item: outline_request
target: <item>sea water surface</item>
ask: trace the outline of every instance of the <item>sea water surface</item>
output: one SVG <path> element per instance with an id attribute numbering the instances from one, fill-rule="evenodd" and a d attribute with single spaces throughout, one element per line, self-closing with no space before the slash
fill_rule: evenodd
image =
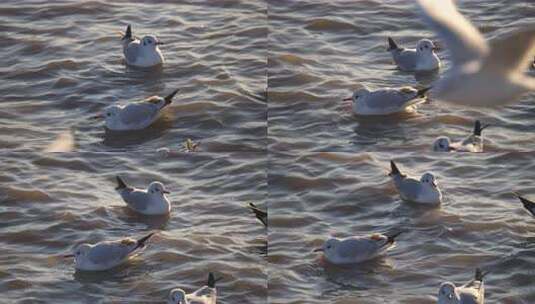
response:
<path id="1" fill-rule="evenodd" d="M 434 304 L 440 284 L 445 281 L 463 284 L 473 278 L 474 268 L 479 267 L 490 272 L 485 279 L 487 304 L 526 304 L 535 302 L 535 218 L 524 209 L 518 199 L 510 193 L 515 190 L 535 200 L 535 152 L 517 152 L 476 154 L 453 154 L 446 153 L 397 155 L 386 153 L 336 153 L 322 152 L 297 155 L 284 153 L 271 158 L 269 178 L 269 279 L 269 303 L 278 304 L 347 304 L 351 303 L 368 304 Z M 394 233 L 403 230 L 394 248 L 385 257 L 359 264 L 339 267 L 326 263 L 320 254 L 312 252 L 331 236 L 344 237 L 382 232 Z M 433 172 L 443 195 L 443 204 L 437 208 L 401 201 L 393 183 L 387 175 L 391 158 L 395 160 L 403 173 L 419 178 L 425 172 Z"/>
<path id="2" fill-rule="evenodd" d="M 59 134 L 70 128 L 75 129 L 76 151 L 153 151 L 164 146 L 177 147 L 187 138 L 202 141 L 204 151 L 265 151 L 266 112 L 267 4 L 263 1 L 224 0 L 220 1 L 178 1 L 22 0 L 9 0 L 0 2 L 0 38 L 3 42 L 0 55 L 0 147 L 28 151 L 43 148 Z M 107 132 L 100 121 L 89 119 L 111 104 L 138 101 L 154 95 L 165 96 L 177 88 L 181 89 L 173 103 L 152 126 L 140 132 Z M 126 67 L 122 56 L 121 33 L 131 23 L 134 35 L 140 37 L 153 33 L 166 44 L 160 47 L 167 61 L 162 68 L 144 70 Z"/>
<path id="3" fill-rule="evenodd" d="M 0 169 L 0 290 L 2 303 L 164 303 L 170 290 L 179 286 L 190 293 L 205 284 L 209 271 L 224 278 L 218 282 L 219 303 L 265 303 L 267 295 L 267 256 L 266 230 L 246 207 L 249 202 L 254 202 L 264 209 L 267 192 L 266 173 L 266 161 L 263 153 L 175 154 L 163 159 L 153 154 L 126 153 L 122 154 L 93 153 L 51 154 L 29 153 L 2 153 Z M 70 252 L 76 244 L 143 236 L 152 231 L 157 232 L 141 254 L 127 263 L 108 271 L 92 273 L 74 270 L 73 260 L 59 257 Z M 129 185 L 144 188 L 152 181 L 161 181 L 170 192 L 168 196 L 172 204 L 172 211 L 169 217 L 152 217 L 140 216 L 130 211 L 115 191 L 115 175 L 121 175 Z"/>
<path id="4" fill-rule="evenodd" d="M 442 44 L 442 49 L 438 54 L 445 66 L 440 72 L 426 75 L 415 75 L 397 70 L 387 49 L 387 36 L 393 37 L 400 46 L 414 48 L 420 38 L 429 38 L 442 43 L 421 19 L 415 1 L 401 0 L 388 1 L 368 0 L 351 1 L 347 0 L 333 1 L 288 1 L 269 1 L 269 145 L 273 150 L 310 151 L 378 151 L 423 152 L 431 150 L 431 144 L 437 136 L 446 135 L 453 139 L 461 138 L 471 132 L 475 119 L 491 124 L 491 128 L 485 130 L 487 151 L 529 151 L 534 149 L 535 131 L 534 93 L 525 95 L 519 103 L 495 109 L 455 106 L 431 99 L 429 103 L 421 105 L 416 113 L 396 115 L 385 117 L 356 117 L 352 114 L 349 102 L 342 102 L 343 98 L 351 97 L 354 90 L 366 86 L 372 89 L 410 85 L 421 87 L 428 86 L 448 69 L 451 64 L 446 45 Z M 469 18 L 489 40 L 535 23 L 535 6 L 532 0 L 517 0 L 487 1 L 482 0 L 456 1 L 462 13 Z"/>

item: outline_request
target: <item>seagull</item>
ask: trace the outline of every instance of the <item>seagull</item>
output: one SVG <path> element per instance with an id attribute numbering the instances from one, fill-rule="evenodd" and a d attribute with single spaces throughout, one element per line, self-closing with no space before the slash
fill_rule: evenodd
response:
<path id="1" fill-rule="evenodd" d="M 440 59 L 435 52 L 438 49 L 432 41 L 428 39 L 422 39 L 418 41 L 415 49 L 408 49 L 399 47 L 391 37 L 388 37 L 389 48 L 386 50 L 390 52 L 396 65 L 403 71 L 425 72 L 432 71 L 439 69 L 441 65 Z"/>
<path id="2" fill-rule="evenodd" d="M 268 216 L 267 212 L 258 208 L 255 204 L 251 203 L 250 202 L 248 208 L 255 214 L 256 218 L 262 222 L 265 227 L 267 227 L 268 226 L 267 221 Z"/>
<path id="3" fill-rule="evenodd" d="M 157 120 L 162 109 L 171 104 L 173 98 L 179 90 L 175 90 L 170 94 L 163 98 L 159 96 L 152 96 L 140 102 L 135 102 L 124 105 L 112 105 L 105 108 L 104 113 L 91 117 L 94 119 L 99 119 L 104 118 L 106 126 L 108 129 L 116 131 L 139 130 L 147 127 Z"/>
<path id="4" fill-rule="evenodd" d="M 473 133 L 469 136 L 460 142 L 456 143 L 452 143 L 449 137 L 443 136 L 437 138 L 433 144 L 433 151 L 438 152 L 448 152 L 452 151 L 465 152 L 483 152 L 483 144 L 482 131 L 490 125 L 481 126 L 481 122 L 477 119 L 475 122 Z"/>
<path id="5" fill-rule="evenodd" d="M 75 247 L 72 254 L 64 255 L 65 258 L 74 258 L 75 262 L 75 268 L 84 271 L 101 271 L 110 269 L 124 263 L 131 257 L 137 254 L 141 249 L 145 248 L 147 240 L 151 238 L 156 233 L 151 233 L 146 236 L 138 240 L 127 238 L 115 241 L 105 241 L 94 244 L 83 243 Z"/>
<path id="6" fill-rule="evenodd" d="M 535 89 L 535 79 L 525 75 L 525 67 L 529 65 L 535 50 L 535 26 L 529 26 L 525 29 L 515 31 L 506 37 L 497 39 L 487 42 L 482 35 L 465 17 L 460 14 L 452 0 L 418 0 L 419 5 L 423 11 L 423 18 L 445 43 L 450 52 L 453 66 L 434 86 L 433 97 L 448 102 L 473 106 L 488 106 L 501 105 L 514 102 L 527 92 Z"/>
<path id="7" fill-rule="evenodd" d="M 517 196 L 522 203 L 525 209 L 527 209 L 534 217 L 535 215 L 535 203 L 527 199 L 519 194 L 515 192 L 512 193 L 516 196 Z"/>
<path id="8" fill-rule="evenodd" d="M 165 60 L 158 46 L 165 44 L 153 35 L 147 35 L 140 40 L 132 35 L 131 25 L 129 24 L 122 38 L 123 52 L 127 65 L 139 67 L 150 67 L 163 64 Z"/>
<path id="9" fill-rule="evenodd" d="M 376 233 L 369 236 L 357 236 L 345 238 L 343 239 L 331 238 L 324 242 L 323 246 L 314 250 L 314 252 L 323 252 L 325 257 L 329 263 L 337 265 L 350 264 L 355 264 L 370 260 L 382 255 L 393 246 L 395 239 L 402 232 L 400 232 L 390 236 L 382 234 Z"/>
<path id="10" fill-rule="evenodd" d="M 391 171 L 389 175 L 393 180 L 396 187 L 402 199 L 408 201 L 426 204 L 432 204 L 436 205 L 441 203 L 442 195 L 435 178 L 433 174 L 429 173 L 423 174 L 419 180 L 409 177 L 401 173 L 392 159 L 390 163 L 391 167 Z"/>
<path id="11" fill-rule="evenodd" d="M 477 268 L 475 272 L 475 276 L 472 280 L 460 287 L 456 287 L 454 283 L 448 282 L 442 283 L 439 290 L 438 297 L 438 304 L 484 304 L 484 284 L 483 280 L 484 276 L 488 274 L 488 272 L 482 273 L 481 269 Z"/>
<path id="12" fill-rule="evenodd" d="M 430 87 L 418 90 L 411 87 L 403 87 L 399 88 L 385 88 L 373 91 L 366 88 L 363 88 L 356 90 L 351 98 L 342 99 L 345 101 L 353 101 L 353 112 L 357 115 L 387 115 L 395 113 L 411 111 L 415 110 L 417 105 L 426 101 L 425 93 L 430 89 Z"/>
<path id="13" fill-rule="evenodd" d="M 183 290 L 179 288 L 174 289 L 170 291 L 167 302 L 169 304 L 216 304 L 217 296 L 217 292 L 215 283 L 221 279 L 221 277 L 216 280 L 213 273 L 209 273 L 207 285 L 206 285 L 192 293 L 188 294 Z"/>
<path id="14" fill-rule="evenodd" d="M 130 209 L 141 214 L 148 215 L 166 215 L 170 213 L 171 207 L 170 203 L 165 194 L 169 194 L 170 192 L 166 190 L 163 184 L 157 181 L 150 183 L 147 189 L 137 189 L 126 184 L 120 176 L 116 176 L 118 185 L 115 189 L 121 196 Z"/>

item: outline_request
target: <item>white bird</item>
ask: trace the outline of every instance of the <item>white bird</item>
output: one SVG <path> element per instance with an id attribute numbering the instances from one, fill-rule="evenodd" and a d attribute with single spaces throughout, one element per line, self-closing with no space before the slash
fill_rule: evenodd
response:
<path id="1" fill-rule="evenodd" d="M 403 87 L 401 88 L 385 88 L 373 91 L 366 88 L 363 88 L 356 90 L 351 98 L 342 99 L 344 101 L 352 101 L 353 112 L 357 115 L 387 115 L 395 113 L 415 111 L 417 105 L 426 101 L 425 93 L 431 88 L 426 88 L 418 90 L 411 87 Z"/>
<path id="2" fill-rule="evenodd" d="M 152 237 L 155 233 L 151 233 L 146 236 L 138 240 L 129 238 L 113 241 L 105 241 L 94 244 L 83 243 L 75 247 L 72 254 L 64 255 L 65 258 L 74 258 L 75 262 L 75 268 L 79 270 L 88 271 L 101 271 L 110 269 L 124 263 L 146 246 L 146 241 Z"/>
<path id="3" fill-rule="evenodd" d="M 442 283 L 439 290 L 438 297 L 438 304 L 484 304 L 484 291 L 485 291 L 483 279 L 487 273 L 483 273 L 478 267 L 475 272 L 474 278 L 462 286 L 457 288 L 454 283 L 448 282 Z"/>
<path id="4" fill-rule="evenodd" d="M 393 246 L 395 239 L 402 232 L 389 236 L 377 233 L 367 236 L 357 236 L 345 238 L 343 239 L 331 238 L 324 242 L 323 246 L 314 250 L 314 252 L 322 252 L 329 263 L 338 265 L 359 263 L 370 260 L 383 255 Z"/>
<path id="5" fill-rule="evenodd" d="M 437 56 L 435 52 L 437 48 L 431 40 L 427 39 L 422 39 L 418 41 L 415 49 L 410 49 L 399 47 L 391 37 L 388 37 L 389 46 L 387 50 L 390 52 L 396 65 L 403 71 L 426 72 L 436 70 L 440 68 L 441 64 L 439 57 Z"/>
<path id="6" fill-rule="evenodd" d="M 396 188 L 403 200 L 408 201 L 426 204 L 441 204 L 442 195 L 435 178 L 433 174 L 429 173 L 423 174 L 419 180 L 409 177 L 401 173 L 394 162 L 395 161 L 391 161 L 391 171 L 389 175 L 393 180 Z"/>
<path id="7" fill-rule="evenodd" d="M 162 109 L 171 104 L 173 98 L 179 90 L 175 90 L 170 94 L 163 98 L 159 96 L 152 96 L 140 102 L 135 102 L 124 105 L 113 105 L 109 106 L 104 109 L 104 114 L 94 116 L 95 119 L 104 118 L 106 126 L 108 129 L 116 131 L 137 130 L 143 129 L 147 127 L 157 120 Z"/>
<path id="8" fill-rule="evenodd" d="M 129 24 L 121 40 L 123 47 L 123 53 L 127 64 L 132 66 L 141 67 L 150 67 L 163 64 L 165 60 L 158 46 L 165 44 L 162 42 L 153 35 L 147 35 L 140 40 L 132 35 L 131 25 Z"/>
<path id="9" fill-rule="evenodd" d="M 462 141 L 456 143 L 452 143 L 449 137 L 445 136 L 438 137 L 433 144 L 433 151 L 438 152 L 448 152 L 452 151 L 465 152 L 483 152 L 483 147 L 484 142 L 482 136 L 482 131 L 490 125 L 481 126 L 481 122 L 477 119 L 475 122 L 473 133 Z"/>
<path id="10" fill-rule="evenodd" d="M 217 292 L 215 283 L 222 278 L 215 279 L 214 275 L 213 273 L 209 273 L 208 281 L 206 285 L 192 293 L 188 294 L 183 290 L 179 288 L 174 289 L 170 291 L 167 302 L 169 304 L 216 304 L 217 298 Z"/>
<path id="11" fill-rule="evenodd" d="M 251 203 L 250 202 L 248 208 L 253 212 L 258 220 L 262 222 L 262 223 L 266 228 L 268 225 L 268 221 L 267 223 L 268 218 L 268 214 L 267 211 L 262 210 L 258 208 L 255 204 Z"/>
<path id="12" fill-rule="evenodd" d="M 514 195 L 518 197 L 518 198 L 522 203 L 525 209 L 530 212 L 534 217 L 535 215 L 535 202 L 533 202 L 524 197 L 519 194 L 515 192 L 513 192 Z"/>
<path id="13" fill-rule="evenodd" d="M 130 209 L 136 212 L 146 215 L 166 215 L 170 213 L 171 205 L 165 194 L 169 194 L 170 193 L 161 182 L 155 181 L 149 184 L 148 188 L 146 190 L 142 189 L 137 189 L 128 185 L 119 176 L 115 176 L 119 185 L 115 188 Z"/>
<path id="14" fill-rule="evenodd" d="M 519 30 L 510 34 L 506 37 L 492 40 L 488 43 L 477 29 L 464 17 L 457 10 L 452 0 L 417 0 L 424 13 L 423 16 L 432 29 L 436 31 L 449 50 L 453 65 L 446 75 L 435 83 L 432 96 L 443 101 L 465 105 L 480 106 L 499 105 L 514 102 L 525 93 L 531 90 L 535 90 L 535 79 L 525 75 L 525 69 L 529 64 L 535 51 L 535 26 L 530 26 L 526 29 Z"/>

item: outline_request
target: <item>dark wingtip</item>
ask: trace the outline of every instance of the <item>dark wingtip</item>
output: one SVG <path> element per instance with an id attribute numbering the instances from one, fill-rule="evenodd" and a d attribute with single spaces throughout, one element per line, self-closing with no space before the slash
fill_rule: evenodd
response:
<path id="1" fill-rule="evenodd" d="M 479 268 L 476 268 L 475 273 L 474 279 L 482 282 L 484 278 L 490 271 L 484 272 Z"/>
<path id="2" fill-rule="evenodd" d="M 140 238 L 142 239 L 137 240 L 137 244 L 136 248 L 143 248 L 145 245 L 146 241 L 150 239 L 155 233 L 156 232 L 152 232 L 150 233 L 144 237 Z"/>
<path id="3" fill-rule="evenodd" d="M 131 24 L 129 24 L 128 23 L 127 28 L 124 35 L 122 39 L 125 40 L 123 39 L 128 39 L 128 40 L 132 39 L 132 35 Z"/>
<path id="4" fill-rule="evenodd" d="M 483 130 L 489 126 L 488 124 L 482 127 L 481 122 L 478 120 L 476 120 L 474 126 L 474 132 L 473 130 L 474 135 L 481 136 Z"/>
<path id="5" fill-rule="evenodd" d="M 388 46 L 387 51 L 390 51 L 399 49 L 398 45 L 395 42 L 391 37 L 388 37 L 389 48 Z"/>
<path id="6" fill-rule="evenodd" d="M 401 234 L 404 232 L 402 231 L 400 231 L 392 235 L 387 235 L 388 241 L 390 243 L 394 243 L 395 239 Z"/>
<path id="7" fill-rule="evenodd" d="M 260 209 L 253 203 L 249 203 L 249 209 L 251 209 L 255 215 L 258 220 L 260 220 L 267 228 L 267 223 L 265 219 L 263 218 L 267 218 L 268 215 L 267 212 Z"/>
<path id="8" fill-rule="evenodd" d="M 177 89 L 170 94 L 164 98 L 165 102 L 165 105 L 167 105 L 171 103 L 174 96 L 178 93 L 179 89 Z"/>
<path id="9" fill-rule="evenodd" d="M 425 97 L 425 94 L 433 87 L 428 87 L 420 89 L 417 92 L 417 96 L 421 97 Z"/>
<path id="10" fill-rule="evenodd" d="M 216 282 L 214 274 L 211 271 L 208 276 L 207 286 L 211 288 L 215 288 L 215 284 Z"/>
<path id="11" fill-rule="evenodd" d="M 120 176 L 116 176 L 116 178 L 118 185 L 115 189 L 118 190 L 124 189 L 129 187 L 128 186 Z"/>
<path id="12" fill-rule="evenodd" d="M 400 171 L 397 167 L 394 161 L 392 159 L 390 162 L 391 170 L 391 172 L 389 174 L 390 176 L 395 175 L 402 175 Z"/>
<path id="13" fill-rule="evenodd" d="M 535 202 L 532 201 L 522 196 L 518 193 L 516 192 L 512 192 L 522 203 L 525 209 L 529 211 L 531 214 L 535 216 L 535 212 L 532 210 L 535 210 Z"/>

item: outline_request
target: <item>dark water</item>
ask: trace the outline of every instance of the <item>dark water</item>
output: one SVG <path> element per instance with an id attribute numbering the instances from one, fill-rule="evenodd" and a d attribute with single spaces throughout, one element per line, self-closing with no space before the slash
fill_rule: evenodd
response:
<path id="1" fill-rule="evenodd" d="M 364 0 L 357 1 L 270 1 L 269 28 L 269 143 L 272 150 L 313 151 L 372 151 L 429 152 L 434 139 L 438 136 L 445 135 L 456 138 L 465 136 L 472 129 L 475 118 L 491 124 L 492 128 L 487 130 L 487 151 L 533 151 L 535 135 L 532 105 L 535 97 L 533 93 L 524 96 L 518 104 L 496 109 L 478 108 L 471 109 L 442 103 L 436 100 L 420 106 L 418 113 L 396 115 L 388 117 L 356 118 L 346 103 L 340 100 L 351 96 L 353 91 L 364 85 L 370 88 L 427 85 L 439 77 L 451 65 L 446 50 L 439 53 L 445 67 L 438 73 L 416 77 L 412 74 L 398 71 L 392 63 L 391 54 L 385 50 L 387 46 L 386 37 L 391 36 L 403 46 L 414 48 L 420 38 L 437 39 L 421 20 L 413 0 L 381 1 Z M 457 1 L 462 11 L 489 39 L 535 22 L 535 6 L 532 1 Z"/>
<path id="2" fill-rule="evenodd" d="M 535 199 L 534 174 L 535 153 L 458 154 L 394 155 L 387 153 L 329 153 L 279 154 L 272 162 L 269 180 L 270 235 L 269 240 L 270 283 L 269 287 L 270 303 L 435 303 L 439 285 L 444 281 L 463 283 L 472 278 L 474 269 L 479 266 L 491 271 L 486 280 L 486 303 L 533 303 L 535 299 L 533 280 L 535 260 L 535 220 L 510 192 L 515 190 Z M 311 251 L 331 235 L 342 237 L 389 231 L 405 231 L 398 239 L 397 245 L 384 258 L 349 267 L 337 267 L 324 263 L 319 255 Z M 435 208 L 402 202 L 387 174 L 388 162 L 394 157 L 402 171 L 417 176 L 429 171 L 434 173 L 444 196 L 442 206 Z"/>
<path id="3" fill-rule="evenodd" d="M 187 138 L 204 141 L 204 151 L 260 151 L 265 149 L 266 119 L 266 51 L 267 35 L 266 3 L 259 1 L 151 1 L 69 1 L 3 1 L 0 5 L 0 36 L 4 45 L 0 53 L 0 92 L 2 106 L 0 110 L 0 145 L 11 149 L 32 150 L 43 148 L 58 134 L 72 126 L 76 131 L 77 150 L 92 151 L 155 150 L 163 146 L 176 147 Z M 181 90 L 172 104 L 155 124 L 140 132 L 119 135 L 104 131 L 103 123 L 88 119 L 109 105 L 118 102 L 138 101 L 153 95 L 165 96 L 177 87 Z M 167 61 L 163 68 L 144 70 L 128 68 L 124 65 L 119 31 L 124 31 L 128 23 L 132 23 L 134 35 L 156 34 L 166 45 L 160 47 Z"/>
<path id="4" fill-rule="evenodd" d="M 204 283 L 210 270 L 224 277 L 218 285 L 219 303 L 331 304 L 434 303 L 440 282 L 466 283 L 478 266 L 491 271 L 486 280 L 486 303 L 535 304 L 535 221 L 510 192 L 516 190 L 535 200 L 533 93 L 525 95 L 519 103 L 499 108 L 462 108 L 431 99 L 414 113 L 378 118 L 356 118 L 341 100 L 363 85 L 373 88 L 410 85 L 428 86 L 450 66 L 447 49 L 439 53 L 445 68 L 438 73 L 418 76 L 396 70 L 386 49 L 386 37 L 392 36 L 403 46 L 413 47 L 421 37 L 436 39 L 419 18 L 414 1 L 227 0 L 207 1 L 76 1 L 8 0 L 0 3 L 0 199 L 0 303 L 164 303 L 170 288 L 181 287 L 191 292 Z M 158 232 L 141 255 L 114 270 L 95 274 L 75 272 L 71 262 L 57 258 L 77 244 L 145 235 L 149 230 Z M 399 230 L 404 232 L 388 256 L 353 267 L 332 267 L 311 251 L 330 235 L 342 237 Z M 459 0 L 460 9 L 489 39 L 535 23 L 535 3 L 525 0 L 475 1 Z M 152 95 L 165 95 L 178 87 L 180 92 L 158 121 L 144 131 L 120 133 L 105 131 L 102 122 L 88 119 L 110 104 L 139 100 Z M 159 179 L 171 192 L 172 212 L 169 217 L 147 219 L 128 210 L 114 189 L 117 173 L 139 188 Z M 440 207 L 430 208 L 402 202 L 387 175 L 389 160 L 395 159 L 403 171 L 418 177 L 429 170 L 436 175 L 445 199 Z M 161 49 L 167 61 L 161 69 L 141 70 L 124 67 L 119 33 L 130 22 L 136 36 L 153 33 L 166 43 Z M 459 139 L 470 133 L 475 118 L 492 125 L 484 131 L 486 153 L 472 154 L 431 153 L 431 144 L 438 135 Z M 71 129 L 74 133 L 73 153 L 43 153 L 56 137 Z M 264 228 L 246 207 L 249 201 L 269 210 L 269 230 Z M 188 138 L 201 143 L 199 153 L 181 153 L 182 143 Z M 166 146 L 172 153 L 156 152 Z"/>
<path id="5" fill-rule="evenodd" d="M 163 303 L 170 289 L 181 286 L 186 290 L 192 291 L 206 282 L 207 273 L 212 271 L 224 277 L 219 283 L 220 303 L 264 303 L 267 295 L 266 245 L 265 230 L 245 207 L 250 201 L 264 207 L 267 190 L 265 170 L 266 160 L 261 153 L 181 154 L 162 159 L 150 154 L 106 154 L 84 153 L 40 155 L 36 153 L 5 153 L 0 168 L 0 244 L 2 251 L 0 258 L 0 292 L 4 303 Z M 72 262 L 53 257 L 68 252 L 78 243 L 117 239 L 127 236 L 140 237 L 149 231 L 158 232 L 143 253 L 126 264 L 108 272 L 91 273 L 75 272 Z M 115 190 L 115 177 L 118 173 L 134 186 L 142 187 L 155 180 L 161 181 L 171 192 L 172 211 L 169 217 L 145 218 L 128 210 Z"/>

